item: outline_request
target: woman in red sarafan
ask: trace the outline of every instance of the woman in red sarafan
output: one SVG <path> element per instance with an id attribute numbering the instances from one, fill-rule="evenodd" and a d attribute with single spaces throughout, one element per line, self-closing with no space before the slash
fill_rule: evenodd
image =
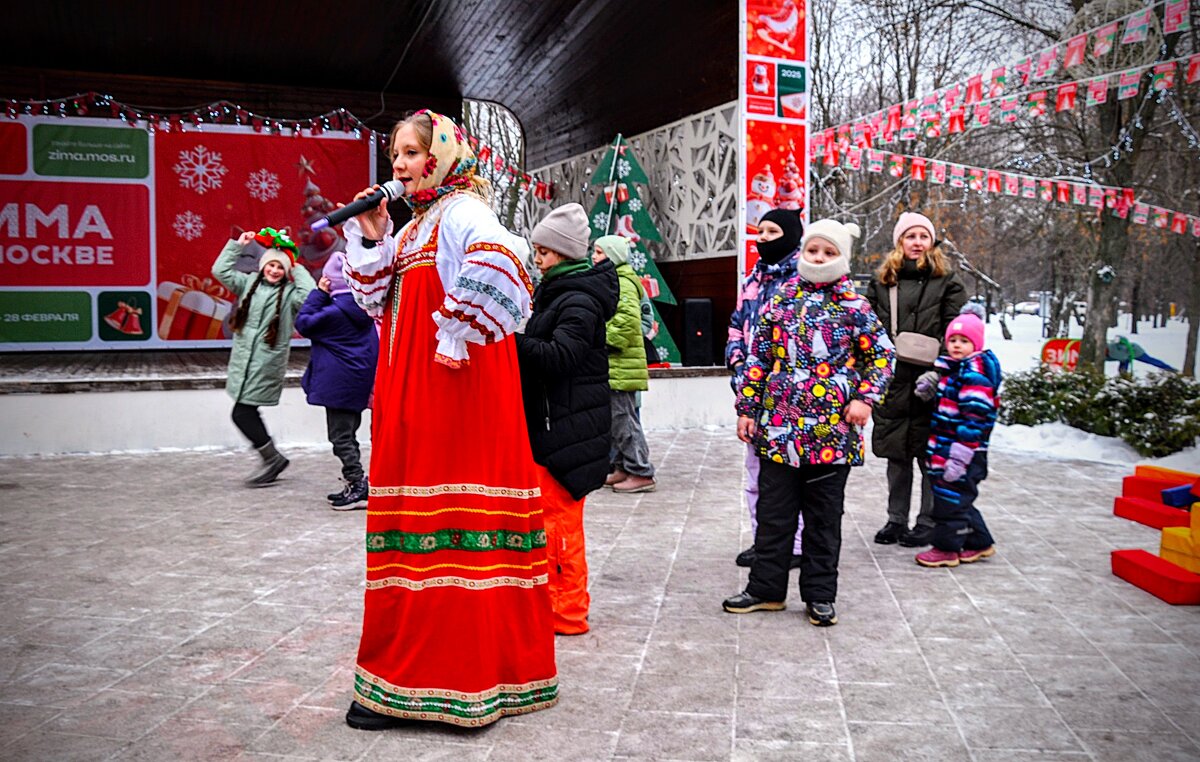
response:
<path id="1" fill-rule="evenodd" d="M 476 160 L 461 130 L 447 117 L 424 110 L 396 125 L 389 140 L 394 179 L 404 183 L 404 198 L 415 217 L 393 238 L 386 203 L 347 222 L 347 280 L 362 308 L 382 319 L 380 356 L 376 377 L 366 541 L 367 571 L 363 631 L 356 668 L 355 697 L 346 719 L 353 728 L 378 730 L 412 719 L 481 727 L 505 716 L 548 708 L 558 699 L 541 493 L 527 435 L 513 331 L 529 313 L 531 285 L 523 264 L 527 244 L 504 229 L 485 202 L 489 185 L 475 174 Z"/>

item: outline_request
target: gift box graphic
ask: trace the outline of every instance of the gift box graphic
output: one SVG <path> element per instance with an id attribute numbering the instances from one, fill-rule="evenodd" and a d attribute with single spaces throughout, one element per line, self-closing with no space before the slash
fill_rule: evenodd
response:
<path id="1" fill-rule="evenodd" d="M 160 283 L 157 291 L 159 322 L 158 331 L 160 338 L 167 340 L 210 340 L 223 338 L 223 323 L 233 309 L 233 294 L 220 284 L 207 277 L 202 279 L 191 275 L 184 275 L 178 283 L 168 281 Z"/>
<path id="2" fill-rule="evenodd" d="M 649 275 L 641 275 L 640 281 L 647 296 L 651 298 L 655 298 L 661 295 L 661 289 L 657 279 Z"/>

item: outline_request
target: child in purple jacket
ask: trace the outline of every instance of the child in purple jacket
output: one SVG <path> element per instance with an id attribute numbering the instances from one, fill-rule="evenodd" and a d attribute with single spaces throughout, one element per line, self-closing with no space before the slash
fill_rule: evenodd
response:
<path id="1" fill-rule="evenodd" d="M 361 462 L 359 446 L 356 436 L 363 410 L 367 408 L 373 386 L 379 347 L 378 333 L 374 321 L 356 304 L 343 275 L 344 252 L 335 252 L 327 261 L 317 288 L 311 292 L 296 317 L 296 330 L 312 342 L 311 357 L 301 382 L 309 404 L 325 407 L 328 436 L 335 454 L 341 462 L 345 489 L 326 496 L 334 510 L 349 510 L 366 507 L 369 485 Z"/>

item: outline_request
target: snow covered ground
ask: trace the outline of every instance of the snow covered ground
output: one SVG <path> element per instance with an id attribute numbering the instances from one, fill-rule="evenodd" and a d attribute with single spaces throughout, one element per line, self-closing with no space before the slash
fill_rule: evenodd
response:
<path id="1" fill-rule="evenodd" d="M 1165 458 L 1150 460 L 1142 458 L 1135 450 L 1120 439 L 1093 435 L 1058 423 L 1035 426 L 997 426 L 992 437 L 992 447 L 998 451 L 1036 452 L 1048 457 L 1078 459 L 1119 464 L 1150 463 L 1192 472 L 1200 472 L 1200 444 Z M 994 316 L 987 326 L 987 345 L 997 356 L 1005 374 L 1034 368 L 1038 363 L 1045 340 L 1041 335 L 1042 318 L 1030 315 L 1017 315 L 1006 318 L 1013 340 L 1004 340 L 998 318 Z M 1129 333 L 1130 315 L 1122 314 L 1118 327 L 1109 329 L 1109 339 L 1123 335 L 1144 348 L 1147 353 L 1176 368 L 1182 367 L 1186 346 L 1187 322 L 1172 319 L 1166 326 L 1155 329 L 1146 322 L 1139 323 L 1139 334 Z M 1135 374 L 1143 375 L 1155 369 L 1144 363 L 1134 363 Z M 1081 337 L 1081 327 L 1072 324 L 1070 338 Z M 1106 363 L 1106 373 L 1116 375 L 1117 363 Z"/>

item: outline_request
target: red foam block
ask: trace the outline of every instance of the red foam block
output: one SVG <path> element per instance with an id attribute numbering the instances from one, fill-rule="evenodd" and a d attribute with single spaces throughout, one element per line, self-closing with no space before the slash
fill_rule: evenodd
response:
<path id="1" fill-rule="evenodd" d="M 1117 576 L 1173 605 L 1200 605 L 1200 575 L 1188 571 L 1157 556 L 1140 549 L 1114 550 L 1111 555 L 1112 571 Z"/>
<path id="2" fill-rule="evenodd" d="M 1154 528 L 1176 527 L 1189 526 L 1190 517 L 1188 511 L 1165 506 L 1158 502 L 1134 497 L 1115 497 L 1114 502 L 1114 515 L 1135 521 Z"/>
<path id="3" fill-rule="evenodd" d="M 1124 477 L 1122 483 L 1122 497 L 1139 498 L 1160 503 L 1162 490 L 1187 484 L 1188 481 L 1161 479 L 1135 475 Z"/>

